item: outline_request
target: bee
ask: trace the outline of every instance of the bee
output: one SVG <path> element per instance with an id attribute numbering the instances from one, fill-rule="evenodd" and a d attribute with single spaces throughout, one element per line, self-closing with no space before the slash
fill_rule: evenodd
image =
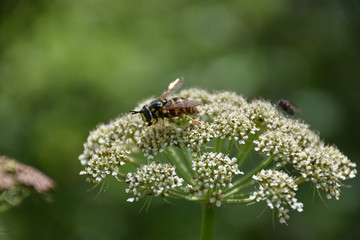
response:
<path id="1" fill-rule="evenodd" d="M 170 83 L 168 87 L 162 93 L 159 98 L 151 102 L 147 105 L 144 105 L 140 111 L 129 111 L 133 114 L 141 114 L 143 120 L 147 122 L 149 127 L 150 126 L 157 123 L 159 118 L 163 119 L 172 118 L 178 117 L 184 115 L 191 115 L 199 113 L 196 107 L 200 104 L 185 98 L 181 97 L 175 97 L 168 100 L 166 98 L 169 94 L 174 92 L 181 88 L 182 84 L 183 86 L 184 78 L 180 77 Z M 189 117 L 194 122 L 202 124 L 202 123 L 193 119 Z"/>
<path id="2" fill-rule="evenodd" d="M 297 106 L 288 100 L 284 99 L 280 99 L 277 103 L 278 108 L 279 107 L 286 112 L 291 115 L 294 115 L 296 113 L 300 113 L 302 116 L 301 111 L 301 109 Z"/>

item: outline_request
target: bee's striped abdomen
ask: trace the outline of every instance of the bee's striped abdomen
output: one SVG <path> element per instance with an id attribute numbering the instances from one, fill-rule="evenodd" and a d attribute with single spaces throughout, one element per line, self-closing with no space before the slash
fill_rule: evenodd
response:
<path id="1" fill-rule="evenodd" d="M 169 99 L 162 110 L 162 112 L 161 117 L 166 118 L 171 118 L 180 116 L 184 114 L 196 114 L 197 110 L 194 104 L 189 101 L 188 99 L 180 97 L 176 97 L 176 98 Z"/>

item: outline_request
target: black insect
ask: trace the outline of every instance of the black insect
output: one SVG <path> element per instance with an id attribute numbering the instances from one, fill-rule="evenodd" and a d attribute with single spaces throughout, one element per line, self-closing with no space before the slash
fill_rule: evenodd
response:
<path id="1" fill-rule="evenodd" d="M 284 99 L 280 99 L 277 103 L 278 107 L 279 107 L 286 112 L 291 115 L 294 115 L 296 113 L 300 113 L 301 115 L 301 109 L 297 106 L 288 100 Z"/>
<path id="2" fill-rule="evenodd" d="M 141 114 L 143 120 L 147 122 L 149 127 L 150 126 L 157 123 L 159 118 L 164 119 L 177 117 L 181 116 L 185 114 L 188 115 L 197 114 L 198 112 L 196 106 L 200 104 L 185 98 L 179 97 L 175 97 L 168 100 L 166 98 L 169 94 L 174 92 L 179 89 L 180 89 L 185 79 L 181 77 L 170 83 L 167 89 L 163 91 L 159 98 L 149 103 L 148 105 L 144 105 L 140 111 L 129 111 L 133 114 Z M 201 122 L 195 120 L 189 117 L 193 121 L 201 124 Z"/>

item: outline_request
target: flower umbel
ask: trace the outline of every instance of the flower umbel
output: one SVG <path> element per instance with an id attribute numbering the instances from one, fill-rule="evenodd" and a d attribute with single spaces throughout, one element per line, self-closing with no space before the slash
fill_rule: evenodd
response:
<path id="1" fill-rule="evenodd" d="M 0 156 L 0 211 L 5 210 L 12 206 L 19 204 L 22 200 L 32 192 L 35 192 L 44 196 L 54 189 L 56 185 L 54 181 L 49 177 L 44 174 L 37 169 L 27 165 L 21 163 L 15 160 L 5 156 Z"/>
<path id="2" fill-rule="evenodd" d="M 196 196 L 200 198 L 205 197 L 205 199 L 211 196 L 208 200 L 210 204 L 214 204 L 219 207 L 220 207 L 223 199 L 222 190 L 232 186 L 232 179 L 235 175 L 244 174 L 239 171 L 236 158 L 231 159 L 227 156 L 221 153 L 208 152 L 210 153 L 205 153 L 199 157 L 193 159 L 192 169 L 196 172 L 196 176 L 193 183 L 186 186 L 186 190 L 190 196 Z"/>
<path id="3" fill-rule="evenodd" d="M 278 214 L 280 223 L 286 223 L 286 221 L 289 217 L 287 213 L 289 209 L 285 209 L 283 205 L 288 205 L 293 209 L 302 212 L 303 210 L 303 204 L 298 202 L 295 196 L 295 192 L 299 186 L 295 183 L 294 179 L 284 172 L 279 171 L 271 169 L 267 170 L 262 169 L 258 174 L 253 176 L 253 179 L 257 181 L 260 185 L 258 190 L 254 192 L 249 198 L 254 199 L 258 202 L 262 200 L 266 199 L 267 204 L 271 209 L 278 208 Z"/>
<path id="4" fill-rule="evenodd" d="M 175 168 L 169 164 L 151 162 L 150 164 L 141 166 L 136 173 L 128 173 L 126 181 L 129 185 L 125 192 L 129 192 L 133 193 L 134 197 L 128 199 L 129 202 L 136 201 L 141 197 L 141 193 L 144 193 L 148 195 L 163 196 L 170 189 L 182 186 L 183 179 L 176 175 Z"/>
<path id="5" fill-rule="evenodd" d="M 296 197 L 296 191 L 303 182 L 312 182 L 315 188 L 324 192 L 328 198 L 339 199 L 343 182 L 356 176 L 356 164 L 352 162 L 334 146 L 325 144 L 315 132 L 304 122 L 285 116 L 270 102 L 263 100 L 248 101 L 232 92 L 209 93 L 199 89 L 182 90 L 178 95 L 199 103 L 195 119 L 205 124 L 199 124 L 191 120 L 185 115 L 175 118 L 163 120 L 149 127 L 142 119 L 140 115 L 125 114 L 106 124 L 101 124 L 91 132 L 84 146 L 84 152 L 79 158 L 84 168 L 79 174 L 87 176 L 90 182 L 99 182 L 110 175 L 129 184 L 125 191 L 131 195 L 127 201 L 137 201 L 144 196 L 179 199 L 201 203 L 211 207 L 215 206 L 219 207 L 225 203 L 256 203 L 264 200 L 269 207 L 277 211 L 280 223 L 287 223 L 289 208 L 301 212 L 304 206 Z M 151 100 L 138 105 L 135 109 L 139 109 Z"/>

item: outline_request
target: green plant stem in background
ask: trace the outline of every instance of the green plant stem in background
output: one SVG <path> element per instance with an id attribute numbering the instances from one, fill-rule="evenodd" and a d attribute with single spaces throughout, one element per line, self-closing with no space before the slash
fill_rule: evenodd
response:
<path id="1" fill-rule="evenodd" d="M 203 204 L 202 207 L 202 215 L 201 232 L 200 239 L 203 240 L 212 240 L 213 238 L 214 233 L 215 217 L 215 208 L 214 206 L 210 206 L 207 204 Z"/>

